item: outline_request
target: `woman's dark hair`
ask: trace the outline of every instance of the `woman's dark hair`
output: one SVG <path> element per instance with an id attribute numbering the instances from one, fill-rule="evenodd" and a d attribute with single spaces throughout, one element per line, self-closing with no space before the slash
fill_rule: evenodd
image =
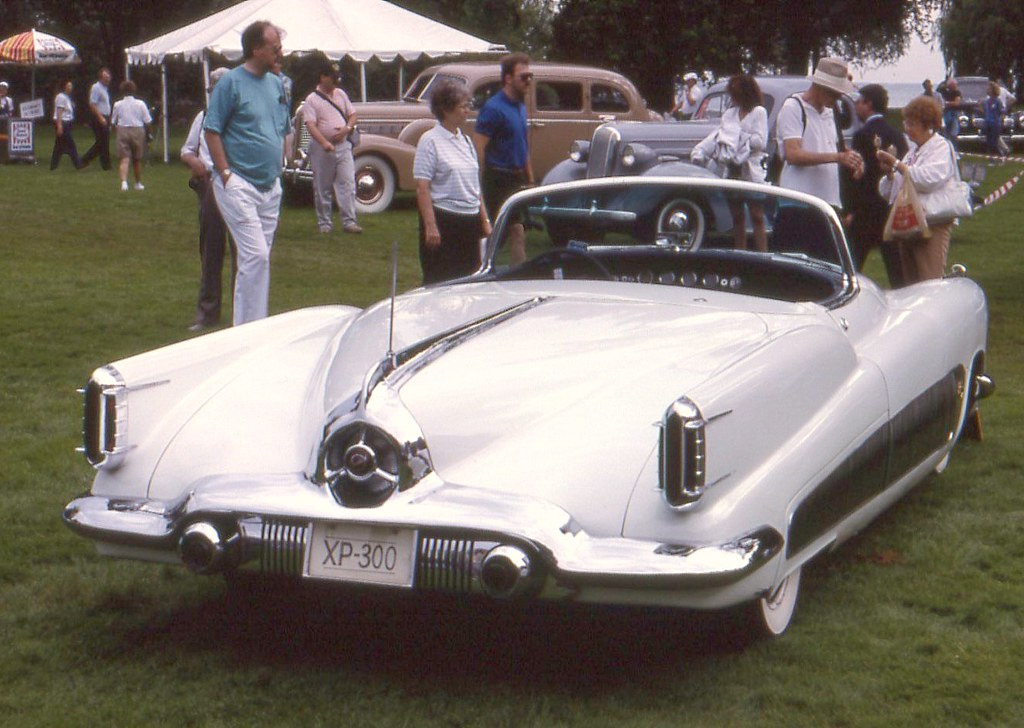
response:
<path id="1" fill-rule="evenodd" d="M 120 85 L 120 90 L 123 95 L 134 95 L 137 89 L 136 85 L 133 81 L 129 80 L 124 80 Z"/>
<path id="2" fill-rule="evenodd" d="M 744 112 L 749 112 L 756 106 L 763 105 L 763 95 L 755 79 L 750 74 L 738 74 L 731 77 L 727 83 L 726 89 L 735 104 Z"/>
<path id="3" fill-rule="evenodd" d="M 464 86 L 452 81 L 441 81 L 432 93 L 430 100 L 430 110 L 439 121 L 443 121 L 445 113 L 451 112 L 461 104 L 469 101 L 469 94 Z"/>

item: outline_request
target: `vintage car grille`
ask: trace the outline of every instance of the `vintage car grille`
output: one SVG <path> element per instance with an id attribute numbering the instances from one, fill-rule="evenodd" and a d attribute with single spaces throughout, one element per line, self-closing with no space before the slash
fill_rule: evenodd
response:
<path id="1" fill-rule="evenodd" d="M 618 150 L 618 143 L 621 137 L 617 129 L 607 126 L 597 128 L 593 136 L 589 152 L 586 178 L 598 178 L 610 175 L 614 169 Z"/>
<path id="2" fill-rule="evenodd" d="M 421 537 L 416 568 L 416 582 L 418 587 L 464 593 L 471 591 L 475 542 L 471 540 L 436 537 Z"/>
<path id="3" fill-rule="evenodd" d="M 263 573 L 298 576 L 302 573 L 304 553 L 308 530 L 306 526 L 270 519 L 264 519 L 261 528 L 260 568 Z"/>
<path id="4" fill-rule="evenodd" d="M 705 485 L 706 461 L 706 444 L 705 421 L 694 403 L 684 397 L 673 403 L 663 417 L 659 447 L 659 484 L 669 505 L 675 508 L 685 508 L 701 498 Z"/>

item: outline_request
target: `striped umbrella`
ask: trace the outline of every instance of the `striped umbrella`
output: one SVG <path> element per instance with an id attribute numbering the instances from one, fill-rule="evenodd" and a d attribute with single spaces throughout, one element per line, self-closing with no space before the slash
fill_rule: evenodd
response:
<path id="1" fill-rule="evenodd" d="M 78 63 L 79 59 L 75 48 L 63 39 L 32 29 L 0 41 L 0 64 L 6 64 L 32 67 L 32 96 L 35 97 L 35 86 L 34 69 L 38 66 L 51 66 Z"/>

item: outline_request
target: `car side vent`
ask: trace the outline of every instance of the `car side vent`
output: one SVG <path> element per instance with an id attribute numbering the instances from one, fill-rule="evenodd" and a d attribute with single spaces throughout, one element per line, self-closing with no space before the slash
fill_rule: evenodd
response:
<path id="1" fill-rule="evenodd" d="M 690 506 L 700 498 L 705 488 L 706 460 L 706 423 L 696 405 L 684 396 L 672 404 L 666 411 L 662 421 L 659 448 L 659 486 L 662 490 L 667 503 L 673 508 L 680 509 Z"/>

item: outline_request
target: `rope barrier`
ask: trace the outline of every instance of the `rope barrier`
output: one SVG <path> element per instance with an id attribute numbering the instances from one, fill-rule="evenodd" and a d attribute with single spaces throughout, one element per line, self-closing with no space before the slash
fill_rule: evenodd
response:
<path id="1" fill-rule="evenodd" d="M 1007 162 L 1012 162 L 1024 164 L 1024 157 L 1010 156 L 987 155 L 973 152 L 961 152 L 959 156 L 966 157 L 972 157 L 996 161 Z"/>
<path id="2" fill-rule="evenodd" d="M 975 208 L 976 211 L 985 208 L 1004 197 L 1011 190 L 1015 187 L 1024 174 L 1024 172 L 1019 172 L 1010 179 L 999 187 L 988 194 Z M 1006 157 L 969 152 L 963 152 L 960 156 L 1003 162 L 1011 162 L 1020 164 L 1024 164 L 1024 157 L 1008 156 Z"/>
<path id="3" fill-rule="evenodd" d="M 981 204 L 975 209 L 982 209 L 990 205 L 1005 196 L 1018 182 L 1024 174 L 1024 172 L 1018 172 L 1015 176 L 985 197 Z"/>

